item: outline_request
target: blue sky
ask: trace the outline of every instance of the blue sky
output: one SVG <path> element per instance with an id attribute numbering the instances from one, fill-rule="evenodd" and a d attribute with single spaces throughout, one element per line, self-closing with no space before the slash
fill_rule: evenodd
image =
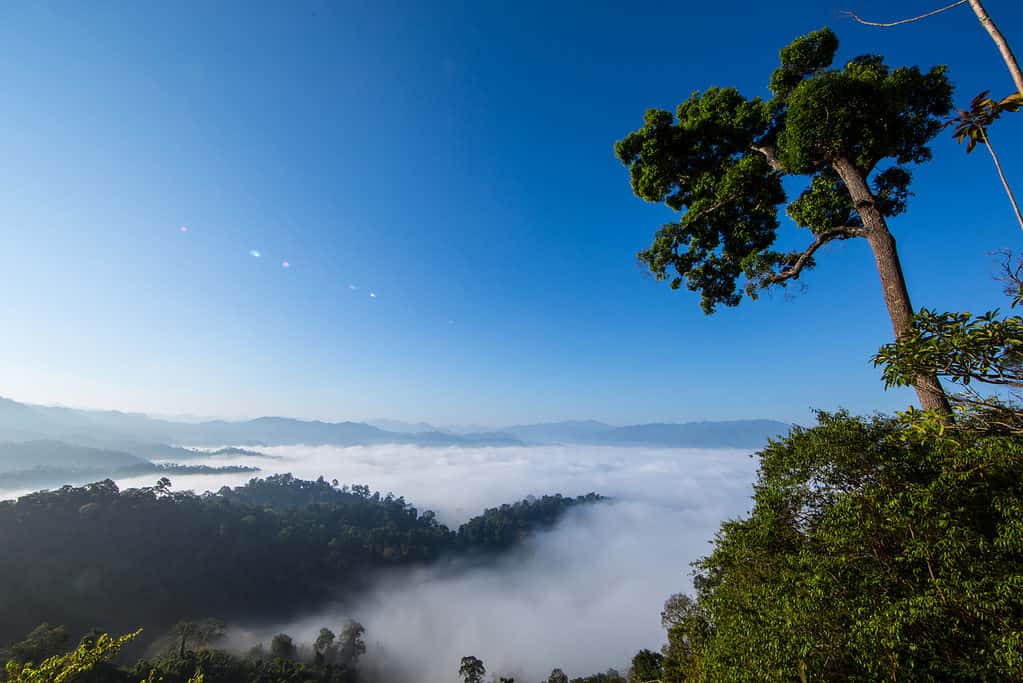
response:
<path id="1" fill-rule="evenodd" d="M 784 2 L 765 18 L 761 3 L 331 3 L 6 3 L 0 10 L 0 151 L 0 237 L 5 265 L 0 320 L 0 394 L 26 401 L 151 412 L 233 416 L 276 414 L 325 419 L 391 418 L 491 424 L 590 417 L 617 423 L 760 417 L 806 422 L 812 408 L 895 411 L 913 401 L 910 391 L 884 391 L 869 357 L 891 334 L 871 256 L 860 240 L 830 246 L 793 297 L 781 292 L 705 317 L 695 295 L 653 281 L 634 260 L 669 212 L 634 198 L 612 143 L 640 125 L 646 107 L 672 108 L 693 90 L 733 84 L 749 95 L 763 95 L 779 48 L 798 35 L 831 24 L 842 41 L 840 58 L 877 51 L 894 64 L 948 64 L 960 107 L 983 88 L 1007 95 L 1013 86 L 996 51 L 966 7 L 900 29 L 867 29 L 841 18 L 844 0 Z M 991 250 L 1023 248 L 1023 238 L 984 150 L 969 156 L 946 136 L 935 143 L 935 162 L 916 170 L 910 212 L 893 223 L 915 305 L 978 311 L 1003 305 Z M 1023 190 L 1023 114 L 992 130 L 1009 177 Z M 859 0 L 850 7 L 867 16 L 893 19 L 931 9 L 931 2 Z M 988 9 L 1023 50 L 1023 5 L 991 0 Z M 807 237 L 789 226 L 782 242 L 800 245 Z"/>

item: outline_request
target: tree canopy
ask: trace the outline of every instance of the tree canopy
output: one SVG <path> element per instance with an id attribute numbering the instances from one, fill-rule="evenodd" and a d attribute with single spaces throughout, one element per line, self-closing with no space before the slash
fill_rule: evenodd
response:
<path id="1" fill-rule="evenodd" d="M 469 552 L 484 559 L 514 546 L 531 533 L 550 527 L 570 508 L 603 500 L 595 494 L 577 497 L 545 496 L 490 509 L 454 531 L 439 523 L 432 511 L 421 512 L 402 498 L 373 492 L 367 486 L 337 486 L 322 480 L 306 481 L 287 475 L 276 475 L 205 495 L 175 492 L 167 479 L 150 488 L 121 490 L 111 481 L 36 493 L 0 503 L 0 581 L 5 587 L 0 643 L 12 640 L 45 620 L 77 633 L 93 626 L 118 632 L 143 626 L 150 633 L 162 633 L 180 622 L 174 641 L 177 650 L 214 637 L 207 616 L 226 620 L 286 617 L 340 596 L 339 591 L 355 592 L 385 568 L 432 562 L 443 556 Z M 338 645 L 348 657 L 358 657 L 361 633 L 342 631 Z"/>
<path id="2" fill-rule="evenodd" d="M 1023 644 L 1019 639 L 1023 610 L 1019 568 L 1023 565 L 1023 442 L 1018 437 L 957 434 L 956 440 L 930 436 L 918 439 L 899 419 L 821 413 L 818 427 L 799 429 L 760 452 L 760 469 L 751 516 L 722 524 L 712 553 L 697 564 L 697 600 L 684 607 L 671 627 L 664 670 L 667 681 L 860 680 L 1013 681 L 1023 673 Z"/>
<path id="3" fill-rule="evenodd" d="M 737 306 L 744 292 L 755 297 L 758 290 L 790 280 L 813 265 L 812 254 L 800 261 L 805 252 L 785 253 L 771 250 L 779 227 L 778 210 L 788 200 L 780 180 L 783 174 L 809 176 L 808 188 L 787 207 L 791 219 L 824 241 L 860 236 L 864 224 L 835 166 L 846 158 L 864 178 L 872 175 L 883 160 L 894 162 L 874 177 L 873 190 L 883 217 L 895 216 L 905 210 L 910 176 L 904 165 L 930 159 L 929 141 L 943 129 L 942 117 L 951 110 L 951 86 L 941 66 L 924 73 L 917 67 L 890 68 L 878 55 L 857 56 L 840 69 L 830 68 L 839 44 L 833 31 L 825 28 L 795 41 L 780 51 L 781 64 L 770 77 L 772 100 L 748 99 L 733 88 L 714 88 L 694 93 L 672 113 L 658 108 L 647 111 L 643 127 L 616 143 L 616 155 L 629 168 L 632 187 L 637 196 L 683 212 L 681 219 L 660 228 L 651 247 L 639 255 L 657 277 L 701 293 L 703 310 L 711 313 L 718 305 Z"/>
<path id="4" fill-rule="evenodd" d="M 656 277 L 700 293 L 704 312 L 739 304 L 744 293 L 752 298 L 770 286 L 784 286 L 815 265 L 818 250 L 834 240 L 866 238 L 875 257 L 885 301 L 897 338 L 908 331 L 913 313 L 900 261 L 886 220 L 905 212 L 911 176 L 908 165 L 931 159 L 930 140 L 941 131 L 950 108 L 952 88 L 942 66 L 923 71 L 916 67 L 889 67 L 879 55 L 862 55 L 849 60 L 841 69 L 832 66 L 839 43 L 834 33 L 826 28 L 795 40 L 780 51 L 780 65 L 770 77 L 771 100 L 745 97 L 734 88 L 713 87 L 693 94 L 673 112 L 648 109 L 643 126 L 615 144 L 616 155 L 629 169 L 633 193 L 650 202 L 663 202 L 682 216 L 657 230 L 652 245 L 638 256 Z M 780 228 L 779 211 L 784 205 L 790 218 L 813 235 L 811 243 L 802 251 L 780 251 L 773 248 Z M 917 377 L 914 383 L 923 407 L 949 412 L 940 383 L 931 375 Z M 808 184 L 798 197 L 789 201 L 782 183 L 782 175 L 805 176 Z"/>

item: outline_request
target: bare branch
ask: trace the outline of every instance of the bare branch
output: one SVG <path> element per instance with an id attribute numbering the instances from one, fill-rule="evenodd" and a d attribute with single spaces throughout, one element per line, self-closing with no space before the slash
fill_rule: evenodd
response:
<path id="1" fill-rule="evenodd" d="M 796 259 L 791 266 L 777 273 L 765 276 L 761 281 L 761 286 L 766 286 L 781 283 L 791 279 L 797 279 L 802 271 L 811 260 L 814 253 L 822 246 L 837 239 L 846 239 L 863 236 L 867 233 L 863 228 L 850 226 L 841 226 L 817 234 L 816 238 Z"/>
<path id="2" fill-rule="evenodd" d="M 862 18 L 853 11 L 843 11 L 843 13 L 859 23 L 865 25 L 877 27 L 892 27 L 922 20 L 949 10 L 961 5 L 966 4 L 969 0 L 959 0 L 941 8 L 911 18 L 890 22 L 875 22 L 866 20 Z"/>
<path id="3" fill-rule="evenodd" d="M 1013 251 L 1006 249 L 994 251 L 991 255 L 998 255 L 1002 257 L 1001 274 L 995 279 L 1004 283 L 1004 293 L 1011 298 L 1013 309 L 1023 303 L 1023 259 L 1015 261 Z"/>
<path id="4" fill-rule="evenodd" d="M 774 171 L 783 172 L 782 164 L 778 158 L 774 147 L 765 145 L 759 147 L 755 146 L 751 148 L 752 150 L 762 154 L 767 160 L 769 165 Z"/>

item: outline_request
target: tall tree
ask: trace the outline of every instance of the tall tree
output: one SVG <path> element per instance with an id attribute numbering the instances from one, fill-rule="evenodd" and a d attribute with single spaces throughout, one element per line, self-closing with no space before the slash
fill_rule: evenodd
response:
<path id="1" fill-rule="evenodd" d="M 462 657 L 460 664 L 459 673 L 465 683 L 482 683 L 486 670 L 482 661 L 474 656 Z"/>
<path id="2" fill-rule="evenodd" d="M 546 683 L 569 683 L 568 677 L 562 669 L 558 668 L 554 668 L 551 672 L 547 679 Z"/>
<path id="3" fill-rule="evenodd" d="M 989 91 L 985 91 L 972 99 L 970 111 L 958 110 L 958 115 L 949 122 L 956 127 L 955 135 L 960 142 L 968 138 L 967 154 L 971 152 L 976 142 L 981 142 L 989 151 L 1018 221 L 1023 228 L 1023 215 L 1006 178 L 1000 161 L 988 136 L 988 128 L 1002 113 L 1018 111 L 1023 101 L 1023 72 L 1007 40 L 979 0 L 959 0 L 953 3 L 917 16 L 890 22 L 867 21 L 852 11 L 845 12 L 858 22 L 870 26 L 891 27 L 919 21 L 968 3 L 1000 51 L 1016 87 L 1016 92 L 998 101 L 987 98 Z"/>
<path id="4" fill-rule="evenodd" d="M 662 627 L 668 630 L 680 623 L 684 618 L 691 606 L 693 601 L 689 596 L 683 593 L 677 593 L 670 596 L 665 602 L 661 614 L 661 621 Z"/>
<path id="5" fill-rule="evenodd" d="M 355 667 L 360 656 L 366 652 L 366 647 L 363 637 L 366 629 L 358 622 L 353 620 L 349 620 L 341 631 L 338 641 L 338 657 L 342 665 L 351 668 Z"/>
<path id="6" fill-rule="evenodd" d="M 274 657 L 286 660 L 292 660 L 296 658 L 298 653 L 297 648 L 294 644 L 293 639 L 287 634 L 281 633 L 274 636 L 271 641 L 270 650 Z"/>
<path id="7" fill-rule="evenodd" d="M 332 663 L 336 657 L 337 651 L 337 646 L 335 643 L 335 635 L 329 628 L 321 628 L 313 646 L 315 661 L 320 664 L 325 663 Z"/>
<path id="8" fill-rule="evenodd" d="M 196 647 L 205 646 L 223 637 L 225 633 L 225 626 L 222 621 L 212 618 L 208 618 L 201 621 L 185 621 L 179 622 L 173 627 L 172 631 L 176 639 L 180 656 L 184 656 L 190 642 Z"/>
<path id="9" fill-rule="evenodd" d="M 894 238 L 886 220 L 905 211 L 911 176 L 905 165 L 930 160 L 929 142 L 940 132 L 951 105 L 951 86 L 941 66 L 924 73 L 917 67 L 889 68 L 879 55 L 856 56 L 841 69 L 830 68 L 839 45 L 835 34 L 826 28 L 796 40 L 780 51 L 781 64 L 770 77 L 771 101 L 744 98 L 735 88 L 714 88 L 692 94 L 674 113 L 657 109 L 647 110 L 643 127 L 616 143 L 616 155 L 629 169 L 634 193 L 647 201 L 662 202 L 682 214 L 680 220 L 664 225 L 641 257 L 656 277 L 701 293 L 704 312 L 712 313 L 718 305 L 736 306 L 744 291 L 754 299 L 761 289 L 794 281 L 815 264 L 816 252 L 831 241 L 863 238 L 872 250 L 896 339 L 911 332 L 913 310 Z M 798 226 L 809 229 L 815 238 L 803 251 L 779 252 L 771 249 L 779 229 L 778 210 L 783 204 Z M 949 414 L 949 404 L 937 377 L 932 373 L 918 375 L 913 382 L 921 407 Z M 808 176 L 808 186 L 796 200 L 788 202 L 781 181 L 785 174 Z"/>
<path id="10" fill-rule="evenodd" d="M 659 682 L 662 676 L 662 668 L 664 658 L 662 654 L 643 649 L 641 650 L 633 657 L 629 674 L 629 683 L 646 683 Z"/>

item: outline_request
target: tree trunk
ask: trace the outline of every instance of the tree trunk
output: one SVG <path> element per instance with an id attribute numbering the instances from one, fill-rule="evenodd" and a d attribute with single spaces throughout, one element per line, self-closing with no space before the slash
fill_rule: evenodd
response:
<path id="1" fill-rule="evenodd" d="M 982 25 L 988 33 L 998 48 L 1011 74 L 1019 94 L 1023 97 L 1023 72 L 1006 39 L 986 11 L 981 0 L 967 0 Z"/>
<path id="2" fill-rule="evenodd" d="M 885 218 L 876 207 L 874 199 L 862 173 L 848 159 L 840 158 L 833 161 L 833 166 L 845 185 L 862 220 L 868 242 L 874 255 L 881 282 L 884 298 L 897 341 L 911 331 L 914 312 L 911 304 L 894 237 L 889 230 Z M 921 408 L 925 410 L 934 410 L 947 415 L 951 415 L 951 408 L 946 395 L 935 373 L 918 374 L 914 379 L 914 385 Z"/>

